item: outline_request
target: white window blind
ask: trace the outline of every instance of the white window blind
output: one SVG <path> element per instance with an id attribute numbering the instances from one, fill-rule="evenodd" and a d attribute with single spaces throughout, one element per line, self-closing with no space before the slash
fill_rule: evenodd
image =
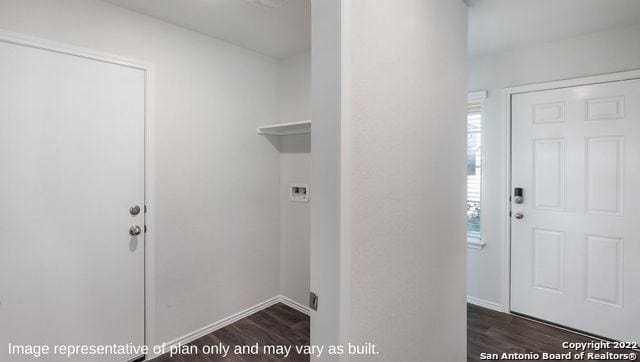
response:
<path id="1" fill-rule="evenodd" d="M 478 92 L 474 98 L 470 93 L 468 104 L 467 115 L 467 236 L 468 242 L 476 246 L 483 245 L 482 241 L 481 222 L 482 198 L 482 106 L 484 98 L 484 92 Z"/>

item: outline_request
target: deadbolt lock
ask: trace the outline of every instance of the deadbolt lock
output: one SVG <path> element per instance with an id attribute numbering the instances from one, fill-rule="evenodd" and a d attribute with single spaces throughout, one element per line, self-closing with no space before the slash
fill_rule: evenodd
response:
<path id="1" fill-rule="evenodd" d="M 524 199 L 523 188 L 518 187 L 514 189 L 514 201 L 516 204 L 520 204 L 524 203 Z"/>

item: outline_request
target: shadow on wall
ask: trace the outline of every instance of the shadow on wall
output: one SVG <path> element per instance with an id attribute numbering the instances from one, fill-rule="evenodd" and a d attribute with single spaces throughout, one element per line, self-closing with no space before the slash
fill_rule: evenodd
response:
<path id="1" fill-rule="evenodd" d="M 265 137 L 279 152 L 284 153 L 311 153 L 311 134 L 299 134 L 297 135 L 278 136 L 270 135 L 266 135 Z M 282 139 L 286 137 L 286 141 Z"/>

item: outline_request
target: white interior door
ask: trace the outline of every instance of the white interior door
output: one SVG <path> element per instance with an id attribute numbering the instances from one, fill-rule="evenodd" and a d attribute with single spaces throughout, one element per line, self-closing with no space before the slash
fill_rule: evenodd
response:
<path id="1" fill-rule="evenodd" d="M 128 210 L 133 205 L 144 206 L 144 133 L 145 75 L 143 70 L 36 48 L 0 42 L 0 360 L 5 361 L 9 343 L 18 344 L 77 345 L 144 344 L 144 232 L 137 236 L 130 236 L 129 228 L 134 225 L 144 226 L 144 211 L 134 217 Z M 131 359 L 133 355 L 107 356 L 84 356 L 73 359 L 84 361 L 123 361 Z M 67 361 L 66 357 L 49 355 L 38 359 L 46 361 Z M 13 357 L 9 360 L 31 360 L 35 359 Z"/>
<path id="2" fill-rule="evenodd" d="M 623 341 L 640 341 L 640 210 L 640 117 L 640 79 L 519 94 L 512 96 L 512 186 L 524 188 L 524 201 L 521 205 L 512 201 L 512 299 L 511 310 L 601 336 Z M 518 212 L 522 215 L 521 220 L 515 217 Z"/>

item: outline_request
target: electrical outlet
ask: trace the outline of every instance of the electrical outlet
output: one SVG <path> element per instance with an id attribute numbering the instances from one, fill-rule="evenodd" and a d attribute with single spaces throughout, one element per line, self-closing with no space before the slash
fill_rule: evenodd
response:
<path id="1" fill-rule="evenodd" d="M 310 292 L 310 296 L 309 307 L 315 311 L 319 310 L 318 309 L 318 297 L 314 292 Z"/>

